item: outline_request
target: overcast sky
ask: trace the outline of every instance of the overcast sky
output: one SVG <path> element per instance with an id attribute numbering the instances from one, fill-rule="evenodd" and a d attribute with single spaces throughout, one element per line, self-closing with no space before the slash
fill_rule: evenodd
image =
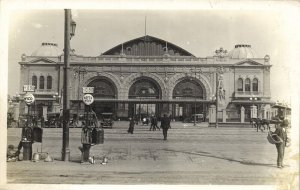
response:
<path id="1" fill-rule="evenodd" d="M 272 100 L 283 100 L 290 101 L 290 73 L 291 64 L 289 61 L 291 45 L 291 36 L 290 31 L 293 27 L 291 23 L 291 16 L 287 11 L 269 10 L 177 10 L 88 10 L 72 9 L 73 18 L 77 24 L 75 37 L 72 38 L 71 43 L 72 48 L 76 50 L 76 54 L 88 56 L 97 56 L 109 49 L 121 43 L 145 35 L 145 16 L 147 16 L 147 34 L 170 42 L 179 46 L 195 55 L 197 57 L 202 57 L 211 56 L 215 50 L 221 47 L 229 51 L 233 49 L 235 44 L 245 43 L 251 45 L 259 57 L 263 58 L 267 53 L 271 58 L 271 86 Z M 18 10 L 14 12 L 10 19 L 8 44 L 9 61 L 8 74 L 8 94 L 15 94 L 19 89 L 19 76 L 20 68 L 18 63 L 22 54 L 31 55 L 35 50 L 39 48 L 42 42 L 52 42 L 57 43 L 60 50 L 63 48 L 64 26 L 64 9 L 56 10 Z"/>

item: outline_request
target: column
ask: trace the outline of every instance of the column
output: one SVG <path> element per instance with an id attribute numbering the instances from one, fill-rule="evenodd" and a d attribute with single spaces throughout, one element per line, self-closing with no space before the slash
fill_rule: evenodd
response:
<path id="1" fill-rule="evenodd" d="M 266 109 L 265 108 L 261 108 L 260 112 L 261 110 L 261 117 L 262 119 L 266 119 Z"/>
<path id="2" fill-rule="evenodd" d="M 225 123 L 226 123 L 227 116 L 226 113 L 226 109 L 223 109 L 222 112 L 222 122 Z"/>
<path id="3" fill-rule="evenodd" d="M 211 105 L 209 109 L 209 123 L 215 123 L 216 121 L 216 106 L 215 105 Z"/>
<path id="4" fill-rule="evenodd" d="M 44 119 L 46 120 L 47 118 L 47 106 L 43 106 L 43 113 L 42 111 Z"/>
<path id="5" fill-rule="evenodd" d="M 14 116 L 14 120 L 17 121 L 18 121 L 20 113 L 20 104 L 19 103 L 15 103 L 14 106 L 13 110 Z"/>
<path id="6" fill-rule="evenodd" d="M 241 110 L 240 118 L 240 122 L 243 123 L 244 123 L 245 119 L 245 109 L 242 105 L 240 112 Z M 251 113 L 252 115 L 252 110 Z"/>
<path id="7" fill-rule="evenodd" d="M 173 116 L 170 118 L 172 120 L 174 118 L 172 106 L 172 103 L 169 103 L 168 107 L 168 111 L 169 115 Z"/>
<path id="8" fill-rule="evenodd" d="M 254 106 L 249 107 L 251 108 L 251 118 L 257 118 L 257 107 L 253 105 Z"/>

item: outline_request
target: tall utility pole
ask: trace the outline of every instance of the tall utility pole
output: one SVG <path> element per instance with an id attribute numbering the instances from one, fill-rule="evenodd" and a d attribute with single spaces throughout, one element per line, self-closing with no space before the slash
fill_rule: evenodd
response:
<path id="1" fill-rule="evenodd" d="M 196 88 L 195 86 L 194 93 L 194 127 L 196 124 Z M 195 70 L 195 82 L 197 82 L 196 79 L 196 67 Z"/>
<path id="2" fill-rule="evenodd" d="M 70 109 L 69 94 L 68 87 L 70 63 L 69 61 L 70 51 L 70 37 L 71 17 L 71 10 L 69 9 L 65 9 L 65 16 L 64 37 L 64 60 L 63 91 L 63 133 L 62 154 L 62 160 L 65 161 L 69 161 L 70 159 L 69 138 L 69 125 Z"/>
<path id="3" fill-rule="evenodd" d="M 216 72 L 216 119 L 215 128 L 218 128 L 218 111 L 219 97 L 219 75 L 217 70 Z"/>

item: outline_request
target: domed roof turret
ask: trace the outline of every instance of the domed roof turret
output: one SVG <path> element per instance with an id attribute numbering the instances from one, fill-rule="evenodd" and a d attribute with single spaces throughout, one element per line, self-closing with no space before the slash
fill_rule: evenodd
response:
<path id="1" fill-rule="evenodd" d="M 58 45 L 55 43 L 49 43 L 43 42 L 41 46 L 35 51 L 33 52 L 31 56 L 42 56 L 46 57 L 49 56 L 59 56 L 63 53 L 58 49 Z"/>
<path id="2" fill-rule="evenodd" d="M 230 58 L 237 59 L 256 58 L 257 58 L 257 54 L 256 53 L 251 47 L 251 45 L 243 44 L 237 44 L 234 49 L 230 51 L 228 55 Z"/>

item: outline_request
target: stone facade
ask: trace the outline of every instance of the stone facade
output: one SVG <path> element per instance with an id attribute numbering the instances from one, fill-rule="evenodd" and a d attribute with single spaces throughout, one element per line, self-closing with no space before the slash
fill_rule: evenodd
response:
<path id="1" fill-rule="evenodd" d="M 219 99 L 218 114 L 224 115 L 219 117 L 224 122 L 241 121 L 241 108 L 245 109 L 245 120 L 249 119 L 252 104 L 264 113 L 270 111 L 270 68 L 269 57 L 261 58 L 253 57 L 253 51 L 250 46 L 236 46 L 234 50 L 228 53 L 222 49 L 216 51 L 215 55 L 203 58 L 199 58 L 173 44 L 151 36 L 145 36 L 121 44 L 96 57 L 83 56 L 72 53 L 70 59 L 70 74 L 68 87 L 70 92 L 71 112 L 75 114 L 82 114 L 84 106 L 81 100 L 83 96 L 82 87 L 94 85 L 96 92 L 93 107 L 97 114 L 104 112 L 113 112 L 116 118 L 124 119 L 139 114 L 152 114 L 161 115 L 165 113 L 171 114 L 174 119 L 181 120 L 189 117 L 193 114 L 203 114 L 208 116 L 210 106 L 215 104 L 217 84 L 219 92 Z M 25 85 L 36 85 L 35 96 L 37 101 L 33 107 L 38 115 L 45 115 L 45 109 L 49 113 L 59 111 L 62 100 L 58 97 L 62 97 L 64 60 L 63 55 L 38 55 L 36 53 L 32 56 L 23 55 L 20 64 L 21 72 L 20 89 Z M 249 54 L 238 55 L 238 48 L 249 48 Z M 22 105 L 20 109 L 24 114 L 26 105 Z M 266 114 L 258 114 L 259 117 L 266 116 Z M 215 79 L 218 74 L 219 80 Z M 42 43 L 50 45 L 52 43 Z"/>

